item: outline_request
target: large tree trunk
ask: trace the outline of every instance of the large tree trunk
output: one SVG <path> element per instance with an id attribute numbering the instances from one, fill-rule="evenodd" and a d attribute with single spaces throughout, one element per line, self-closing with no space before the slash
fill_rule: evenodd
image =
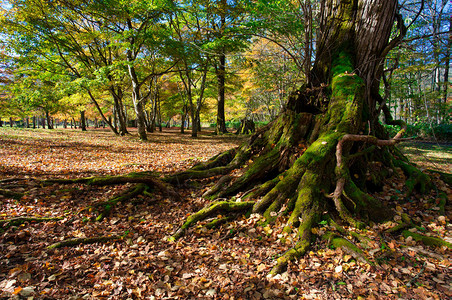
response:
<path id="1" fill-rule="evenodd" d="M 231 150 L 191 169 L 168 178 L 167 182 L 180 182 L 184 180 L 224 175 L 204 196 L 214 199 L 223 199 L 237 194 L 241 201 L 216 201 L 210 206 L 192 215 L 172 237 L 176 239 L 183 235 L 186 229 L 194 223 L 210 216 L 233 214 L 251 209 L 253 213 L 262 213 L 269 224 L 283 214 L 290 213 L 284 231 L 289 233 L 298 227 L 298 241 L 293 248 L 280 257 L 272 273 L 281 272 L 289 261 L 305 253 L 311 242 L 311 229 L 322 219 L 322 212 L 328 212 L 328 217 L 355 226 L 362 226 L 364 221 L 371 219 L 377 221 L 392 216 L 385 205 L 367 193 L 367 188 L 379 188 L 383 177 L 391 174 L 396 165 L 409 173 L 415 172 L 409 165 L 396 159 L 392 148 L 405 130 L 400 131 L 394 139 L 388 139 L 378 120 L 378 115 L 383 112 L 388 123 L 402 125 L 392 119 L 378 92 L 383 69 L 383 61 L 390 48 L 395 46 L 400 37 L 389 40 L 397 16 L 397 0 L 327 0 L 322 2 L 320 29 L 315 62 L 306 85 L 291 95 L 286 108 L 274 122 L 259 130 L 244 144 L 236 150 Z M 425 189 L 428 179 L 417 174 L 417 183 Z M 406 29 L 398 22 L 401 36 Z M 389 166 L 383 171 L 376 166 Z"/>

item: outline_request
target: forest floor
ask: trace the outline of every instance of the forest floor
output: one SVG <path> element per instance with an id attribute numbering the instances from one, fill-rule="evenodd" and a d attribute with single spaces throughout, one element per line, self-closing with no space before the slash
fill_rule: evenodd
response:
<path id="1" fill-rule="evenodd" d="M 385 229 L 396 223 L 376 224 L 366 229 L 367 240 L 359 245 L 370 259 L 370 263 L 360 261 L 338 249 L 328 249 L 321 240 L 315 243 L 308 254 L 296 262 L 289 264 L 287 272 L 273 277 L 267 276 L 278 256 L 291 247 L 294 235 L 282 237 L 283 217 L 274 224 L 264 227 L 256 226 L 260 216 L 243 217 L 212 231 L 200 226 L 188 231 L 186 236 L 174 243 L 167 239 L 182 223 L 185 217 L 209 203 L 200 196 L 213 183 L 208 181 L 192 182 L 182 187 L 175 187 L 182 199 L 177 202 L 159 193 L 136 197 L 133 202 L 119 203 L 102 222 L 94 222 L 95 212 L 87 208 L 95 202 L 106 200 L 126 189 L 130 185 L 92 186 L 81 184 L 59 184 L 43 185 L 40 180 L 50 178 L 69 178 L 100 175 L 113 175 L 152 170 L 163 175 L 183 170 L 220 152 L 240 144 L 243 138 L 232 135 L 217 137 L 205 132 L 195 139 L 171 129 L 151 134 L 149 142 L 139 142 L 135 136 L 117 137 L 105 130 L 91 130 L 84 132 L 69 129 L 45 130 L 4 128 L 0 129 L 0 188 L 24 194 L 20 199 L 0 196 L 0 299 L 289 299 L 450 299 L 452 295 L 452 275 L 451 252 L 449 248 L 426 246 L 410 238 L 384 233 Z M 408 198 L 403 194 L 405 177 L 392 178 L 376 196 L 396 210 L 395 222 L 405 212 L 418 223 L 425 234 L 440 237 L 452 243 L 451 188 L 437 179 L 437 174 L 431 173 L 439 189 L 446 192 L 449 200 L 444 215 L 440 215 L 439 201 L 434 190 L 426 195 L 415 194 Z M 424 169 L 432 168 L 451 173 L 452 155 L 451 147 L 410 142 L 401 148 Z M 123 236 L 118 240 L 48 250 L 48 246 L 66 239 L 99 236 Z M 58 220 L 11 225 L 1 221 L 20 217 L 63 217 Z M 324 231 L 321 225 L 314 233 Z"/>

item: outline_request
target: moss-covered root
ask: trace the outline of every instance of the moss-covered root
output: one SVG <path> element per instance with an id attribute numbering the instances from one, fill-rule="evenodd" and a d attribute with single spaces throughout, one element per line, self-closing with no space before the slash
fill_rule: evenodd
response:
<path id="1" fill-rule="evenodd" d="M 369 219 L 376 222 L 382 222 L 380 221 L 391 219 L 395 213 L 387 206 L 386 206 L 380 201 L 373 197 L 367 193 L 363 192 L 359 187 L 357 187 L 353 180 L 349 179 L 345 186 L 344 191 L 344 195 L 351 203 L 354 207 L 354 212 L 357 212 L 361 217 Z"/>
<path id="2" fill-rule="evenodd" d="M 4 228 L 12 226 L 18 226 L 27 222 L 43 222 L 54 221 L 63 219 L 63 217 L 55 217 L 51 218 L 41 217 L 18 217 L 16 218 L 7 219 L 3 220 L 0 220 L 0 227 L 4 227 Z"/>
<path id="3" fill-rule="evenodd" d="M 100 243 L 115 240 L 119 240 L 123 238 L 120 236 L 100 236 L 102 237 L 82 238 L 77 238 L 65 240 L 61 241 L 62 242 L 55 243 L 47 247 L 48 250 L 64 247 L 76 246 L 81 244 L 85 244 Z"/>
<path id="4" fill-rule="evenodd" d="M 216 184 L 202 195 L 202 197 L 207 198 L 217 193 L 221 190 L 225 188 L 225 186 L 227 186 L 233 178 L 233 176 L 229 175 L 225 175 L 221 177 Z"/>
<path id="5" fill-rule="evenodd" d="M 448 173 L 441 172 L 436 170 L 433 170 L 429 169 L 428 172 L 435 173 L 439 174 L 439 175 L 441 179 L 442 180 L 449 185 L 452 186 L 452 174 Z"/>
<path id="6" fill-rule="evenodd" d="M 452 249 L 452 244 L 442 239 L 437 237 L 427 236 L 422 234 L 411 232 L 408 230 L 403 230 L 402 235 L 406 238 L 410 236 L 416 241 L 419 241 L 428 246 L 433 246 L 440 247 L 445 246 L 450 249 Z"/>
<path id="7" fill-rule="evenodd" d="M 306 253 L 311 244 L 311 231 L 314 224 L 316 224 L 319 219 L 320 211 L 318 204 L 317 206 L 318 201 L 313 203 L 302 212 L 302 220 L 301 220 L 298 232 L 298 240 L 295 246 L 291 249 L 286 252 L 280 257 L 278 259 L 275 266 L 272 269 L 270 273 L 273 275 L 281 273 L 285 270 L 289 261 L 292 261 L 297 259 Z"/>
<path id="8" fill-rule="evenodd" d="M 184 223 L 173 235 L 170 239 L 172 241 L 176 240 L 183 236 L 186 230 L 198 222 L 205 219 L 210 216 L 224 212 L 247 212 L 255 203 L 250 201 L 245 202 L 223 201 L 217 201 L 195 213 L 188 217 Z"/>
<path id="9" fill-rule="evenodd" d="M 221 166 L 206 170 L 194 170 L 190 169 L 186 171 L 165 177 L 163 180 L 164 182 L 172 184 L 181 184 L 188 180 L 198 179 L 202 179 L 226 174 L 233 170 L 235 166 L 229 165 L 225 166 Z"/>
<path id="10" fill-rule="evenodd" d="M 25 194 L 15 192 L 5 189 L 0 189 L 0 195 L 4 196 L 8 198 L 12 198 L 17 200 L 21 199 L 24 195 Z"/>
<path id="11" fill-rule="evenodd" d="M 151 172 L 142 172 L 138 173 L 131 173 L 126 175 L 120 176 L 91 177 L 71 179 L 52 179 L 44 180 L 44 183 L 59 183 L 63 184 L 82 183 L 90 185 L 94 185 L 101 186 L 119 184 L 133 183 L 144 184 L 155 187 L 169 196 L 175 199 L 179 199 L 180 197 L 178 193 L 171 187 L 163 181 L 154 176 Z"/>
<path id="12" fill-rule="evenodd" d="M 394 165 L 401 168 L 408 177 L 408 179 L 405 184 L 407 188 L 407 196 L 410 196 L 416 188 L 420 193 L 424 194 L 432 188 L 432 184 L 431 180 L 429 176 L 410 164 L 399 160 L 395 160 Z"/>
<path id="13" fill-rule="evenodd" d="M 199 163 L 192 167 L 192 170 L 203 171 L 201 170 L 206 170 L 218 167 L 226 166 L 230 163 L 237 153 L 237 149 L 235 148 L 231 148 L 233 149 L 228 150 L 213 157 L 206 162 L 202 163 Z"/>
<path id="14" fill-rule="evenodd" d="M 106 201 L 100 202 L 98 202 L 92 205 L 92 207 L 102 207 L 101 212 L 96 219 L 96 221 L 102 221 L 104 217 L 105 217 L 110 214 L 111 211 L 114 206 L 119 202 L 123 202 L 128 200 L 144 192 L 148 187 L 146 184 L 141 183 L 132 187 L 126 191 L 115 197 Z"/>
<path id="15" fill-rule="evenodd" d="M 330 246 L 334 247 L 335 248 L 340 248 L 345 252 L 352 256 L 356 259 L 364 263 L 369 263 L 370 265 L 370 262 L 366 257 L 363 252 L 360 248 L 350 241 L 332 232 L 326 232 L 322 237 L 322 239 L 326 240 Z"/>

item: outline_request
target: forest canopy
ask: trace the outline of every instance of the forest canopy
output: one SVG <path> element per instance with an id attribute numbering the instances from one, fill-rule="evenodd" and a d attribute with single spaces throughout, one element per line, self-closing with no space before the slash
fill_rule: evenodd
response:
<path id="1" fill-rule="evenodd" d="M 4 1 L 2 6 L 1 87 L 0 117 L 5 122 L 37 127 L 45 118 L 47 127 L 68 122 L 81 123 L 86 117 L 92 124 L 101 122 L 117 134 L 127 134 L 127 126 L 138 126 L 140 139 L 146 139 L 145 131 L 151 132 L 162 123 L 181 127 L 195 125 L 192 134 L 196 137 L 197 127 L 211 126 L 224 133 L 227 123 L 228 127 L 237 126 L 244 117 L 260 123 L 274 120 L 287 103 L 288 95 L 302 85 L 309 77 L 318 46 L 318 27 L 322 2 L 318 1 L 88 1 L 21 1 Z M 442 139 L 450 129 L 445 127 L 450 121 L 449 81 L 451 5 L 446 0 L 436 1 L 403 1 L 398 8 L 407 30 L 402 41 L 386 55 L 384 75 L 380 88 L 393 115 L 411 125 L 414 134 L 431 133 L 433 127 Z M 397 23 L 395 21 L 393 34 L 397 35 Z"/>

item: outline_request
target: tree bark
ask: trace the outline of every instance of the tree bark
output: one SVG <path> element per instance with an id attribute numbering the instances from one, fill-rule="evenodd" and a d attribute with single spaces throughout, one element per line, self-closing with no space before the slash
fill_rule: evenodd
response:
<path id="1" fill-rule="evenodd" d="M 50 115 L 51 114 L 47 111 L 45 111 L 45 116 L 47 124 L 48 129 L 53 129 L 52 123 Z"/>
<path id="2" fill-rule="evenodd" d="M 225 68 L 226 60 L 225 49 L 223 48 L 219 56 L 219 63 L 217 69 L 218 94 L 217 112 L 217 116 L 216 133 L 219 134 L 227 133 L 226 125 L 225 120 Z"/>
<path id="3" fill-rule="evenodd" d="M 84 111 L 80 111 L 80 129 L 83 131 L 87 131 L 86 120 L 85 115 L 85 111 L 83 110 Z"/>
<path id="4" fill-rule="evenodd" d="M 124 135 L 128 133 L 127 128 L 126 115 L 125 117 L 123 102 L 122 104 L 123 93 L 121 88 L 119 87 L 118 86 L 116 90 L 114 87 L 110 87 L 109 91 L 113 98 L 114 102 L 114 115 L 116 119 L 119 128 L 118 129 L 118 134 L 120 135 Z M 112 81 L 111 77 L 110 79 L 109 77 L 110 81 Z M 116 126 L 116 121 L 115 124 Z"/>
<path id="5" fill-rule="evenodd" d="M 143 104 L 144 99 L 142 99 L 140 90 L 140 86 L 137 75 L 135 69 L 131 64 L 133 63 L 132 52 L 128 50 L 128 59 L 130 63 L 128 67 L 129 74 L 132 82 L 132 98 L 136 115 L 136 118 L 139 138 L 144 141 L 148 140 L 147 139 L 146 128 L 146 119 L 144 111 L 144 102 Z"/>
<path id="6" fill-rule="evenodd" d="M 449 19 L 449 30 L 447 47 L 445 59 L 445 66 L 444 77 L 443 82 L 444 80 L 443 92 L 442 101 L 442 105 L 446 106 L 447 104 L 448 92 L 450 83 L 449 82 L 450 60 L 452 44 L 452 16 L 450 16 Z M 447 116 L 446 109 L 441 109 L 442 113 L 442 114 L 441 118 L 442 122 L 447 122 Z"/>

